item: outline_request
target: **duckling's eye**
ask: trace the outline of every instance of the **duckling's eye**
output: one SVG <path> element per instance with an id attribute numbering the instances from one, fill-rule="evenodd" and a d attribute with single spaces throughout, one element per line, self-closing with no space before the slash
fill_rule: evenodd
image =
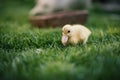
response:
<path id="1" fill-rule="evenodd" d="M 70 30 L 68 30 L 68 33 L 70 33 Z"/>

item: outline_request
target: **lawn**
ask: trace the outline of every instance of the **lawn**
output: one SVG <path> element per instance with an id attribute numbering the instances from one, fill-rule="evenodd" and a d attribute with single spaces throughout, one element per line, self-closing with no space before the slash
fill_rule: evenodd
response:
<path id="1" fill-rule="evenodd" d="M 31 7 L 29 6 L 19 6 L 15 5 L 18 7 L 11 6 L 7 6 L 3 11 L 0 16 L 0 79 L 3 80 L 119 80 L 120 78 L 120 16 L 119 14 L 104 12 L 99 13 L 101 12 L 90 11 L 89 16 L 88 22 L 85 24 L 92 32 L 92 34 L 89 39 L 86 45 L 84 46 L 80 45 L 71 46 L 73 45 L 66 46 L 64 47 L 61 43 L 61 28 L 55 28 L 41 29 L 35 28 L 30 24 L 28 16 L 28 13 Z"/>

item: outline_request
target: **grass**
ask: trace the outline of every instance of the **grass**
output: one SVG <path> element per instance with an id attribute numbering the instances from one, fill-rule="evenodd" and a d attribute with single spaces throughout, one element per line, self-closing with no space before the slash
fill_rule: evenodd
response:
<path id="1" fill-rule="evenodd" d="M 111 17 L 113 15 L 106 13 L 101 13 L 101 14 L 93 12 L 90 12 L 89 19 L 86 25 L 92 32 L 92 34 L 89 39 L 87 45 L 83 46 L 79 44 L 79 45 L 74 46 L 70 45 L 65 47 L 61 44 L 61 28 L 57 28 L 55 29 L 51 28 L 45 29 L 41 29 L 35 28 L 29 23 L 27 13 L 30 9 L 29 7 L 24 6 L 22 7 L 8 7 L 6 11 L 5 10 L 1 16 L 0 25 L 0 79 L 3 80 L 119 80 L 120 72 L 120 19 L 115 19 Z M 13 13 L 17 11 L 17 14 Z"/>

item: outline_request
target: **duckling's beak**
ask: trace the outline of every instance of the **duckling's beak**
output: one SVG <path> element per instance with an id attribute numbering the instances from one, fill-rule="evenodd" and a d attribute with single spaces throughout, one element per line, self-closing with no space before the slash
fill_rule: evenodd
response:
<path id="1" fill-rule="evenodd" d="M 68 40 L 68 36 L 67 35 L 63 35 L 62 38 L 62 44 L 65 46 Z"/>

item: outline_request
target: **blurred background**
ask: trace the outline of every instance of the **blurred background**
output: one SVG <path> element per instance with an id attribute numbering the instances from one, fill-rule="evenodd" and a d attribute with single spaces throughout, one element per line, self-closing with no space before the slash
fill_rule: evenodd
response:
<path id="1" fill-rule="evenodd" d="M 20 20 L 24 21 L 24 20 L 28 19 L 30 11 L 35 7 L 37 1 L 33 0 L 1 0 L 0 5 L 0 21 L 3 20 L 1 21 L 6 20 L 18 20 L 16 21 Z M 119 3 L 120 5 L 120 0 L 77 0 L 80 2 L 76 5 L 80 8 L 78 9 L 87 9 L 92 12 L 99 13 L 104 12 L 111 13 L 115 13 L 120 14 L 120 7 Z"/>

